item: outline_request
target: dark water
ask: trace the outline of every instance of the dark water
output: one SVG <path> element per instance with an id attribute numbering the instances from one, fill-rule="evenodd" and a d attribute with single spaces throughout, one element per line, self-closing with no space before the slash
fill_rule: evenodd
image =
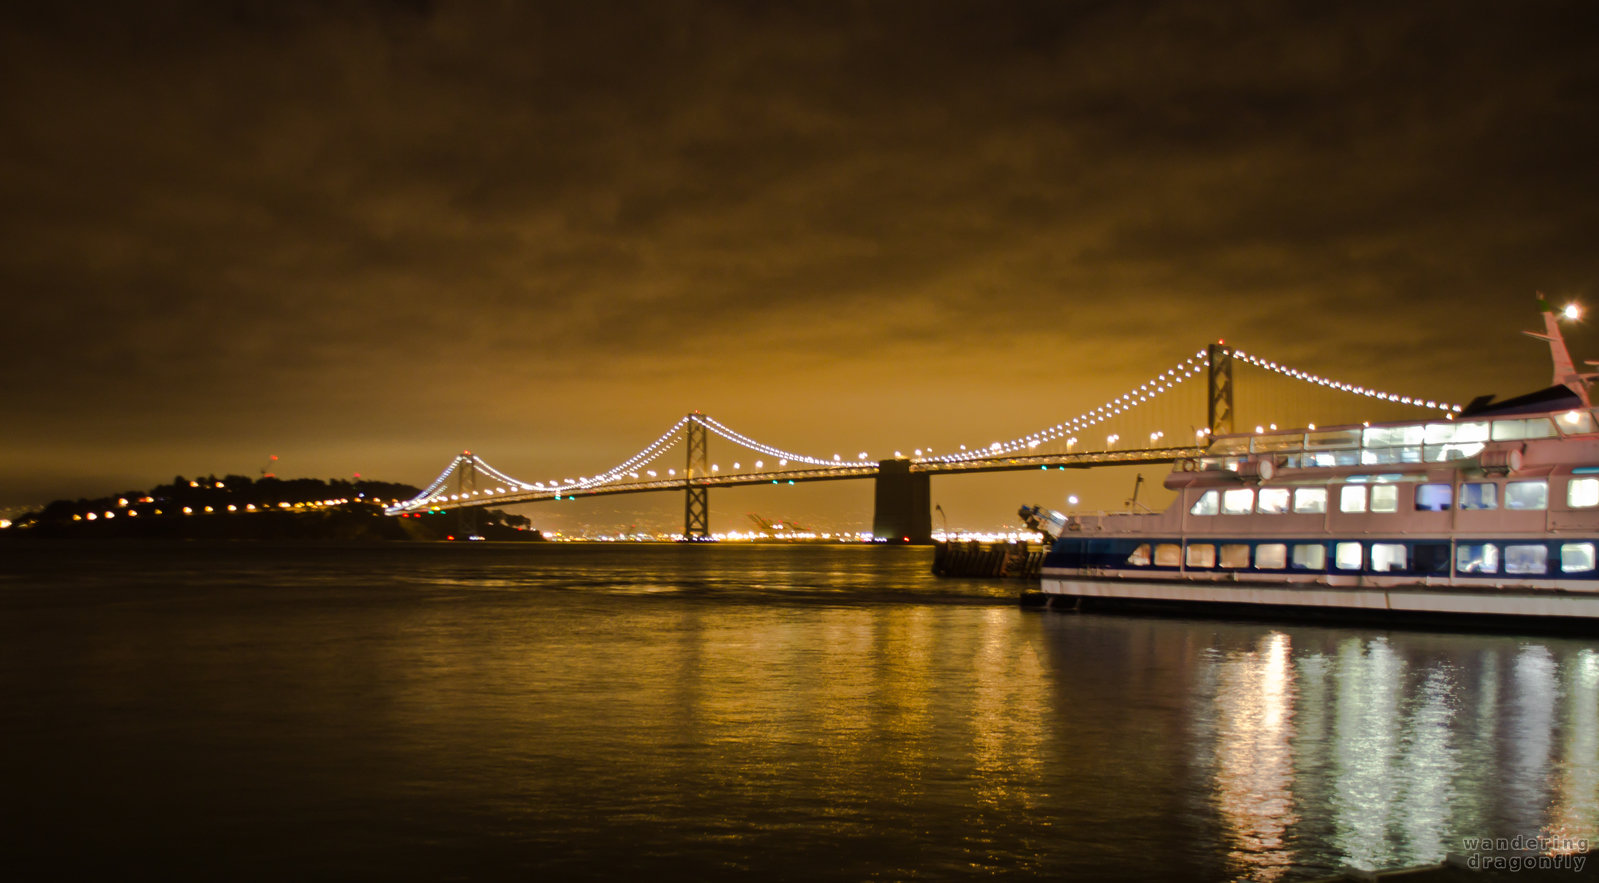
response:
<path id="1" fill-rule="evenodd" d="M 1599 839 L 1599 640 L 1021 612 L 1014 584 L 934 580 L 926 550 L 848 547 L 412 546 L 350 547 L 5 545 L 0 545 L 0 779 L 5 808 L 0 861 L 7 879 L 673 879 L 883 880 L 968 878 L 1301 880 L 1347 865 L 1371 868 L 1440 860 L 1445 853 L 1490 854 L 1467 837 L 1544 837 L 1544 853 Z"/>

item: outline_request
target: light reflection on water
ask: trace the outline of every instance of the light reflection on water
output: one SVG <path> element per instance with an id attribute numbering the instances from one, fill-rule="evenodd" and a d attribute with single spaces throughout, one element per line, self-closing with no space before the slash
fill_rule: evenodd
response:
<path id="1" fill-rule="evenodd" d="M 1305 880 L 1346 865 L 1374 868 L 1437 860 L 1467 838 L 1561 832 L 1593 839 L 1599 819 L 1599 655 L 1590 641 L 1020 612 L 1012 602 L 1015 584 L 934 580 L 925 551 L 880 549 L 516 548 L 486 547 L 80 549 L 0 550 L 0 674 L 1 773 L 16 805 L 29 808 L 3 845 L 22 867 L 164 879 L 502 879 L 507 877 L 838 880 L 1010 876 L 1085 879 Z"/>
<path id="2" fill-rule="evenodd" d="M 1367 870 L 1429 864 L 1466 850 L 1467 837 L 1536 837 L 1594 845 L 1599 812 L 1599 660 L 1594 649 L 1568 639 L 1397 633 L 1360 636 L 1329 630 L 1294 629 L 1293 665 L 1289 665 L 1290 632 L 1273 631 L 1252 647 L 1203 654 L 1197 677 L 1195 749 L 1214 749 L 1214 763 L 1207 766 L 1236 879 L 1272 881 L 1293 867 L 1346 865 Z"/>

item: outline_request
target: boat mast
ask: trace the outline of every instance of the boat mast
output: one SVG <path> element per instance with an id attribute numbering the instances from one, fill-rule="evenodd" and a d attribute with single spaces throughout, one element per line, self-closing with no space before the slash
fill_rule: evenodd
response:
<path id="1" fill-rule="evenodd" d="M 1538 291 L 1537 300 L 1545 321 L 1545 332 L 1526 331 L 1526 335 L 1549 342 L 1554 371 L 1553 384 L 1566 386 L 1578 396 L 1584 407 L 1591 407 L 1588 386 L 1589 382 L 1599 377 L 1599 373 L 1577 372 L 1559 326 L 1560 318 L 1575 320 L 1581 317 L 1580 309 L 1573 302 L 1560 311 L 1553 307 L 1542 293 Z M 1589 362 L 1589 366 L 1599 363 Z"/>

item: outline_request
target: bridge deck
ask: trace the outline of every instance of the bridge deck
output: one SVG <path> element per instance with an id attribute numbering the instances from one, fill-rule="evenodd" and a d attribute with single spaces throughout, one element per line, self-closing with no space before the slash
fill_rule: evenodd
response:
<path id="1" fill-rule="evenodd" d="M 505 505 L 612 495 L 684 490 L 690 487 L 727 487 L 875 478 L 880 470 L 877 463 L 822 468 L 715 475 L 690 479 L 675 478 L 613 483 L 587 488 L 564 489 L 560 492 L 548 489 L 508 493 L 474 492 L 469 499 L 433 502 L 429 508 L 444 510 L 494 505 Z M 1052 467 L 1071 468 L 1089 468 L 1097 466 L 1166 463 L 1201 455 L 1202 448 L 1182 447 L 1046 454 L 1033 456 L 1009 456 L 950 462 L 912 461 L 909 468 L 912 473 L 943 474 L 1036 470 Z"/>

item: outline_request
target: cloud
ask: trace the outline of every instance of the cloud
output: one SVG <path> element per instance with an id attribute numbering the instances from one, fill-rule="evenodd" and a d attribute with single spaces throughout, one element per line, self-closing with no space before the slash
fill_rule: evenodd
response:
<path id="1" fill-rule="evenodd" d="M 1272 3 L 932 4 L 374 4 L 180 4 L 26 13 L 0 38 L 8 69 L 0 153 L 0 280 L 15 302 L 3 338 L 13 367 L 5 408 L 31 451 L 110 419 L 173 447 L 214 432 L 221 452 L 241 443 L 217 421 L 327 437 L 327 446 L 394 451 L 394 433 L 414 432 L 418 449 L 454 434 L 536 438 L 555 419 L 581 439 L 652 438 L 660 418 L 711 402 L 808 442 L 821 411 L 858 437 L 934 428 L 946 401 L 989 397 L 1007 425 L 1027 423 L 1041 389 L 1094 401 L 1220 336 L 1323 371 L 1404 377 L 1459 397 L 1505 374 L 1480 358 L 1436 355 L 1525 319 L 1532 289 L 1591 293 L 1597 273 L 1586 236 L 1594 227 L 1592 13 L 1566 5 L 1348 4 L 1310 9 Z"/>

